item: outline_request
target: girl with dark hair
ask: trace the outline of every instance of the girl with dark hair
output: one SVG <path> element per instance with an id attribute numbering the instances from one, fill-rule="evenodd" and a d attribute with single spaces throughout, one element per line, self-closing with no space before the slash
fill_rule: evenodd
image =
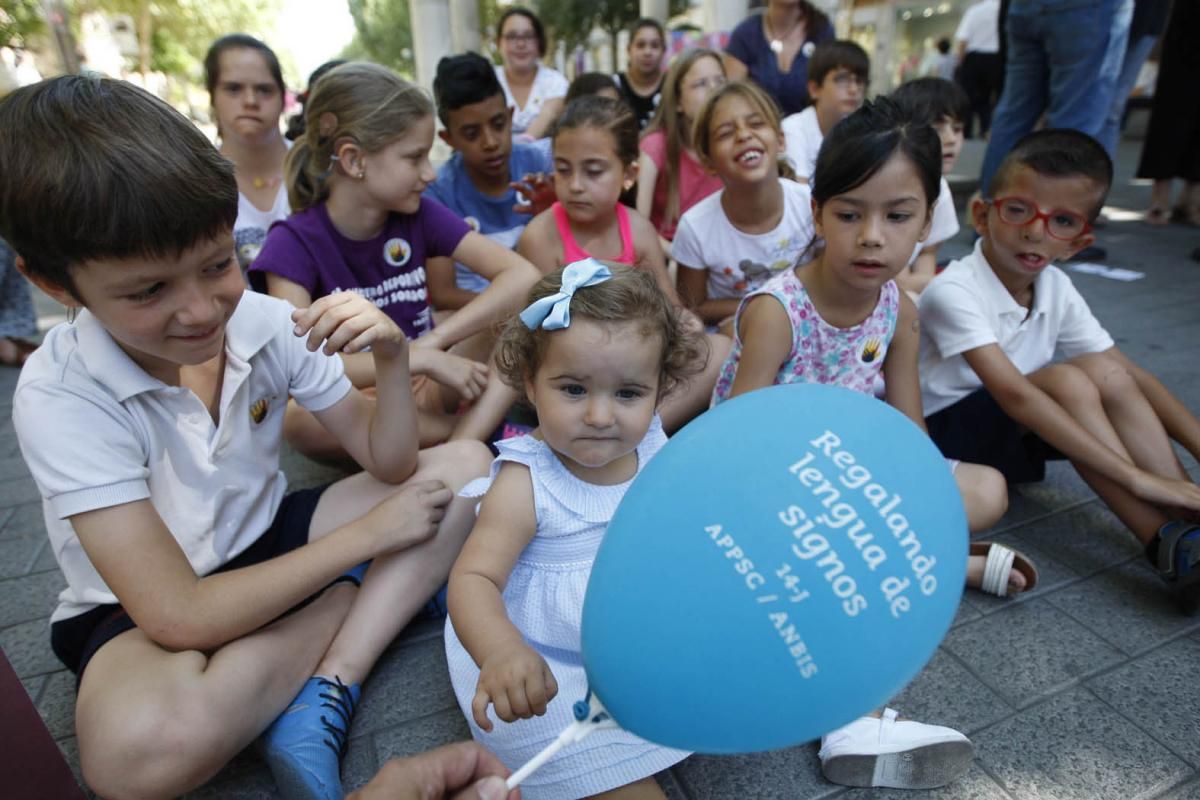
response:
<path id="1" fill-rule="evenodd" d="M 617 73 L 614 77 L 622 97 L 635 110 L 640 128 L 645 130 L 659 103 L 663 85 L 663 59 L 666 47 L 666 35 L 662 24 L 651 18 L 640 18 L 630 26 L 627 49 L 628 63 L 625 71 Z"/>
<path id="2" fill-rule="evenodd" d="M 210 46 L 204 61 L 206 84 L 216 119 L 220 150 L 235 166 L 239 194 L 238 215 L 234 230 L 237 257 L 243 271 L 247 271 L 261 249 L 271 224 L 288 216 L 290 209 L 283 177 L 283 164 L 290 145 L 281 134 L 280 123 L 286 91 L 278 59 L 269 46 L 248 34 L 236 33 L 219 38 Z"/>
<path id="3" fill-rule="evenodd" d="M 497 29 L 498 44 L 503 63 L 495 67 L 497 77 L 504 89 L 507 104 L 513 109 L 512 129 L 514 137 L 520 136 L 530 141 L 544 137 L 563 106 L 562 100 L 569 87 L 567 79 L 559 72 L 540 63 L 546 52 L 546 35 L 540 19 L 531 11 L 515 5 L 501 15 Z"/>
<path id="4" fill-rule="evenodd" d="M 822 146 L 812 185 L 816 233 L 824 239 L 824 248 L 813 261 L 786 270 L 743 300 L 736 316 L 734 350 L 724 364 L 713 398 L 716 403 L 759 388 L 784 383 L 817 382 L 871 394 L 880 374 L 886 381 L 886 401 L 924 428 L 917 368 L 919 333 L 917 310 L 893 279 L 906 266 L 917 242 L 927 235 L 940 178 L 941 149 L 938 137 L 930 126 L 914 124 L 887 98 L 865 106 L 837 125 Z M 881 718 L 863 717 L 823 737 L 820 755 L 823 773 L 830 781 L 847 785 L 926 789 L 946 784 L 965 772 L 972 760 L 972 745 L 966 737 L 950 728 L 896 720 L 895 711 L 885 710 Z M 1005 480 L 991 467 L 951 462 L 972 530 L 982 530 L 998 520 L 1007 506 Z M 999 546 L 975 543 L 983 552 L 969 560 L 967 584 L 1000 596 L 1030 588 L 1036 573 L 1022 556 Z"/>

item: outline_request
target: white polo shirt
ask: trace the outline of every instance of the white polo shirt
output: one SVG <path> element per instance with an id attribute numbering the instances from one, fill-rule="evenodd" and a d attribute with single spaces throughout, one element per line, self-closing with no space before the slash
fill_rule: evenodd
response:
<path id="1" fill-rule="evenodd" d="M 981 0 L 965 10 L 955 34 L 955 40 L 965 42 L 965 52 L 997 53 L 999 49 L 999 23 L 1000 0 Z"/>
<path id="2" fill-rule="evenodd" d="M 916 243 L 913 253 L 908 262 L 910 266 L 916 261 L 922 250 L 928 247 L 939 245 L 956 235 L 960 229 L 957 210 L 954 203 L 952 191 L 947 181 L 944 177 L 940 180 L 939 195 L 933 206 L 930 231 L 926 239 Z"/>
<path id="3" fill-rule="evenodd" d="M 198 575 L 208 574 L 246 549 L 270 526 L 287 487 L 278 465 L 283 421 L 289 395 L 313 412 L 332 406 L 351 390 L 340 359 L 308 352 L 304 340 L 293 335 L 288 302 L 246 291 L 226 328 L 226 367 L 217 425 L 193 391 L 165 384 L 147 374 L 116 343 L 96 319 L 84 309 L 75 323 L 56 326 L 23 368 L 13 400 L 13 418 L 22 453 L 40 489 L 52 549 L 67 581 L 51 621 L 74 617 L 98 605 L 118 602 L 85 555 L 68 518 L 80 513 L 149 498 Z"/>
<path id="4" fill-rule="evenodd" d="M 928 417 L 982 387 L 982 382 L 961 354 L 989 344 L 998 344 L 1019 371 L 1027 375 L 1051 363 L 1058 347 L 1067 358 L 1110 349 L 1115 342 L 1091 313 L 1090 308 L 1063 271 L 1053 265 L 1046 267 L 1034 282 L 1033 308 L 1028 310 L 1017 303 L 997 277 L 983 256 L 979 239 L 972 254 L 949 265 L 921 294 L 918 302 L 922 329 L 919 366 L 924 412 Z"/>
<path id="5" fill-rule="evenodd" d="M 784 136 L 786 154 L 797 176 L 811 182 L 819 152 L 823 139 L 814 105 L 810 105 L 802 111 L 785 117 L 780 125 Z"/>

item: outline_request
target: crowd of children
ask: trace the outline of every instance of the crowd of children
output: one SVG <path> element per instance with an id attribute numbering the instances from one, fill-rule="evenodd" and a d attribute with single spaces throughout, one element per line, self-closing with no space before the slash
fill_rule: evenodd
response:
<path id="1" fill-rule="evenodd" d="M 250 36 L 225 37 L 207 66 L 223 139 L 220 152 L 170 107 L 129 84 L 91 76 L 63 77 L 18 90 L 0 104 L 0 233 L 17 252 L 16 269 L 70 311 L 26 362 L 13 401 L 14 428 L 43 499 L 51 544 L 67 582 L 51 621 L 53 650 L 78 677 L 76 724 L 84 779 L 102 796 L 174 796 L 201 785 L 256 739 L 286 798 L 341 798 L 340 763 L 362 684 L 385 647 L 422 608 L 443 612 L 450 681 L 473 735 L 513 771 L 559 735 L 587 686 L 579 655 L 580 610 L 594 555 L 623 493 L 672 432 L 713 405 L 772 384 L 816 381 L 878 396 L 927 431 L 946 457 L 966 507 L 970 533 L 990 528 L 1007 509 L 1007 483 L 1042 479 L 1046 459 L 1067 459 L 1132 532 L 1186 614 L 1200 607 L 1200 488 L 1184 473 L 1171 442 L 1200 458 L 1200 422 L 1160 381 L 1122 354 L 1056 263 L 1087 246 L 1113 176 L 1111 160 L 1089 136 L 1042 130 L 1016 145 L 968 216 L 979 237 L 973 252 L 937 273 L 937 247 L 959 229 L 946 177 L 960 151 L 967 104 L 953 83 L 929 77 L 867 102 L 868 55 L 838 39 L 817 46 L 808 66 L 809 109 L 782 119 L 772 98 L 751 82 L 727 80 L 719 54 L 701 49 L 680 53 L 657 85 L 653 62 L 664 50 L 662 27 L 642 19 L 632 28 L 630 76 L 578 79 L 551 120 L 518 78 L 537 74 L 543 34 L 535 16 L 516 10 L 502 22 L 509 72 L 472 53 L 442 59 L 430 96 L 385 68 L 357 61 L 333 66 L 311 85 L 293 146 L 277 138 L 281 83 L 274 54 Z M 965 735 L 881 711 L 825 735 L 819 757 L 827 779 L 852 786 L 936 787 L 960 777 L 974 755 Z M 525 798 L 664 798 L 653 775 L 688 756 L 612 729 L 562 753 L 521 787 Z M 1025 556 L 996 543 L 972 542 L 966 586 L 1002 597 L 1033 589 L 1038 571 Z M 328 486 L 289 493 L 278 459 L 284 439 L 303 452 L 362 470 Z M 504 424 L 517 400 L 532 408 L 536 429 L 514 437 Z M 514 96 L 526 132 L 545 126 L 545 142 L 514 141 Z M 436 133 L 454 152 L 437 171 L 428 160 Z"/>

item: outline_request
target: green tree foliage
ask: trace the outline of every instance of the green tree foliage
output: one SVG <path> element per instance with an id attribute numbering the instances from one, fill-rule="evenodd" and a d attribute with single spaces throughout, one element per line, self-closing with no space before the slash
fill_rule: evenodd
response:
<path id="1" fill-rule="evenodd" d="M 183 77 L 194 77 L 199 70 L 205 53 L 213 40 L 227 33 L 244 32 L 266 38 L 279 12 L 279 0 L 75 0 L 72 4 L 75 20 L 92 11 L 114 14 L 126 14 L 132 17 L 139 44 L 136 70 L 144 73 L 156 71 Z"/>
<path id="2" fill-rule="evenodd" d="M 0 45 L 16 48 L 25 48 L 29 46 L 29 39 L 45 31 L 45 24 L 39 0 L 4 0 L 0 7 Z"/>
<path id="3" fill-rule="evenodd" d="M 412 44 L 412 30 L 408 0 L 347 0 L 349 10 L 354 21 L 356 31 L 354 39 L 343 52 L 343 57 L 369 60 L 389 67 L 404 75 L 411 77 L 414 73 L 414 56 Z"/>
<path id="4" fill-rule="evenodd" d="M 612 36 L 613 63 L 616 63 L 616 35 L 640 17 L 638 0 L 538 0 L 536 7 L 537 13 L 556 41 L 565 43 L 568 49 L 585 43 L 592 29 L 597 28 Z M 670 0 L 669 13 L 673 16 L 687 10 L 688 0 Z"/>

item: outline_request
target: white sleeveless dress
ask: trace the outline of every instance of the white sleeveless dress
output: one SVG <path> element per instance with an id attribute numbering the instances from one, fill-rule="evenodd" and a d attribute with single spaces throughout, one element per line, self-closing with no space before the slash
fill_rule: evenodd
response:
<path id="1" fill-rule="evenodd" d="M 475 724 L 470 710 L 479 677 L 479 669 L 459 640 L 448 617 L 445 632 L 446 654 L 455 694 L 475 739 L 493 752 L 513 771 L 519 768 L 551 742 L 573 721 L 572 704 L 587 697 L 587 681 L 581 659 L 580 632 L 582 605 L 592 564 L 605 531 L 630 482 L 608 486 L 589 484 L 572 475 L 544 442 L 529 436 L 497 442 L 501 454 L 493 461 L 489 477 L 471 482 L 459 493 L 472 498 L 484 495 L 505 460 L 525 465 L 530 469 L 537 522 L 536 534 L 518 559 L 502 595 L 510 620 L 523 634 L 528 644 L 546 660 L 560 688 L 544 716 L 505 724 L 488 708 L 494 731 L 486 733 Z M 604 792 L 654 774 L 682 760 L 690 753 L 654 745 L 620 729 L 596 731 L 583 741 L 565 748 L 520 786 L 525 800 L 567 800 Z M 667 440 L 657 415 L 638 449 L 638 473 Z"/>

